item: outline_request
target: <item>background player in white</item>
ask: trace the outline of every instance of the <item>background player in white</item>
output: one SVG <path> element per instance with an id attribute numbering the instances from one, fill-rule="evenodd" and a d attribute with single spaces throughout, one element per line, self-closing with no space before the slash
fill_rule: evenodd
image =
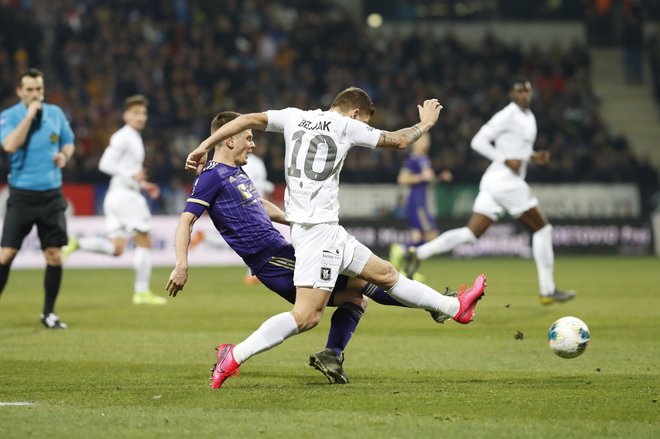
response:
<path id="1" fill-rule="evenodd" d="M 531 83 L 523 78 L 515 78 L 512 83 L 510 91 L 511 102 L 491 118 L 475 135 L 471 143 L 473 149 L 492 161 L 482 177 L 478 195 L 474 203 L 472 216 L 465 227 L 446 231 L 433 240 L 416 248 L 409 248 L 406 271 L 409 275 L 415 270 L 418 260 L 424 260 L 435 254 L 447 252 L 464 243 L 473 243 L 500 217 L 506 212 L 521 221 L 533 230 L 532 249 L 538 272 L 541 303 L 545 305 L 570 300 L 575 296 L 575 292 L 557 290 L 554 280 L 554 255 L 552 243 L 552 227 L 540 209 L 538 201 L 525 180 L 528 161 L 544 165 L 549 159 L 549 151 L 533 151 L 537 131 L 536 120 L 530 108 L 533 95 Z"/>
<path id="2" fill-rule="evenodd" d="M 129 238 L 133 236 L 136 246 L 134 253 L 134 265 L 135 275 L 133 304 L 166 304 L 168 299 L 153 294 L 150 289 L 150 280 L 152 271 L 150 230 L 151 226 L 151 213 L 141 190 L 146 192 L 153 200 L 160 195 L 159 187 L 154 183 L 147 181 L 147 174 L 144 165 L 145 150 L 140 132 L 144 129 L 148 116 L 148 99 L 141 95 L 134 95 L 125 100 L 123 118 L 125 125 L 111 136 L 110 141 L 99 162 L 99 169 L 112 177 L 103 205 L 108 234 L 108 238 L 101 237 L 83 238 L 70 237 L 69 242 L 62 250 L 65 258 L 77 249 L 116 256 L 122 255 Z"/>
<path id="3" fill-rule="evenodd" d="M 464 325 L 472 320 L 476 303 L 484 293 L 485 276 L 480 275 L 469 290 L 460 292 L 458 298 L 445 296 L 424 284 L 401 276 L 392 264 L 376 256 L 338 224 L 338 197 L 339 175 L 348 150 L 354 146 L 393 148 L 404 148 L 419 138 L 435 124 L 442 107 L 436 99 L 426 100 L 418 109 L 420 120 L 416 125 L 393 132 L 377 130 L 367 124 L 375 109 L 368 93 L 352 86 L 337 95 L 329 111 L 305 111 L 295 108 L 242 115 L 218 129 L 187 157 L 186 168 L 197 170 L 205 161 L 209 150 L 229 137 L 249 129 L 263 130 L 284 133 L 286 152 L 285 162 L 287 187 L 285 195 L 286 218 L 291 224 L 291 237 L 296 256 L 294 275 L 296 298 L 293 310 L 273 316 L 248 338 L 237 345 L 223 344 L 218 347 L 217 361 L 212 378 L 212 387 L 219 388 L 226 379 L 237 372 L 240 364 L 252 356 L 276 346 L 292 336 L 317 326 L 339 274 L 356 277 L 375 284 L 406 305 L 447 314 Z"/>
<path id="4" fill-rule="evenodd" d="M 267 141 L 261 141 L 260 143 L 255 145 L 255 147 L 248 155 L 247 163 L 242 168 L 243 170 L 253 182 L 255 187 L 262 198 L 268 199 L 274 190 L 274 184 L 268 180 L 267 169 L 264 162 L 261 157 L 265 153 Z"/>

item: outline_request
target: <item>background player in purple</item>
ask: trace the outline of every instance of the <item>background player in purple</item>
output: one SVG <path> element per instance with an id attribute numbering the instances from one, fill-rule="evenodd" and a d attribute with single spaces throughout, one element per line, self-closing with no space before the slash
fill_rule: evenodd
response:
<path id="1" fill-rule="evenodd" d="M 294 249 L 274 227 L 270 219 L 288 225 L 282 210 L 269 201 L 261 199 L 252 182 L 241 167 L 247 162 L 247 155 L 254 147 L 251 129 L 231 137 L 216 147 L 213 159 L 204 168 L 195 182 L 176 231 L 176 265 L 165 287 L 171 296 L 176 296 L 186 283 L 188 272 L 188 250 L 192 229 L 196 220 L 206 211 L 226 242 L 245 262 L 263 284 L 291 303 L 295 303 L 296 289 L 293 282 L 295 260 Z M 310 365 L 321 371 L 331 383 L 348 383 L 348 378 L 343 370 L 343 352 L 367 306 L 366 295 L 378 302 L 391 305 L 404 306 L 392 298 L 381 289 L 362 280 L 341 275 L 327 305 L 338 307 L 333 314 L 326 349 L 310 355 Z M 212 133 L 229 121 L 235 119 L 240 114 L 228 111 L 219 113 L 213 120 L 211 128 Z"/>
<path id="2" fill-rule="evenodd" d="M 410 186 L 406 209 L 406 213 L 410 228 L 412 245 L 418 245 L 435 237 L 438 233 L 435 218 L 429 210 L 427 202 L 427 189 L 436 179 L 428 153 L 430 145 L 430 135 L 427 133 L 411 146 L 411 153 L 405 161 L 397 179 L 397 184 Z"/>
<path id="3" fill-rule="evenodd" d="M 444 170 L 437 177 L 433 169 L 432 163 L 428 155 L 431 143 L 431 135 L 427 133 L 411 145 L 411 154 L 406 158 L 397 178 L 397 184 L 410 187 L 406 205 L 406 215 L 410 230 L 410 240 L 407 245 L 418 246 L 433 239 L 439 235 L 435 216 L 430 212 L 427 200 L 428 196 L 427 191 L 431 184 L 438 182 L 450 182 L 453 178 L 450 171 Z M 398 270 L 402 270 L 406 246 L 396 243 L 391 246 L 390 253 L 390 260 Z M 413 273 L 405 273 L 410 277 Z"/>

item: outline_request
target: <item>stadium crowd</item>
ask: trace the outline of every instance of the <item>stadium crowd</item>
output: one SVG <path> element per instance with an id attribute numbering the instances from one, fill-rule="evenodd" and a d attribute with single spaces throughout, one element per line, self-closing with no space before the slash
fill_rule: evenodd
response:
<path id="1" fill-rule="evenodd" d="M 478 45 L 464 44 L 449 34 L 439 37 L 424 33 L 388 35 L 366 30 L 333 1 L 269 1 L 265 0 L 209 2 L 198 0 L 131 1 L 127 0 L 64 0 L 56 2 L 4 0 L 0 2 L 0 98 L 3 108 L 16 102 L 14 91 L 16 74 L 30 66 L 40 67 L 49 79 L 45 98 L 67 110 L 76 136 L 77 153 L 74 165 L 64 171 L 66 182 L 107 183 L 107 178 L 97 170 L 98 162 L 112 132 L 120 126 L 120 109 L 124 98 L 138 92 L 150 98 L 150 119 L 144 134 L 150 178 L 163 187 L 164 200 L 174 200 L 192 178 L 182 167 L 187 153 L 208 135 L 208 118 L 222 109 L 239 111 L 294 106 L 301 108 L 329 107 L 331 97 L 348 85 L 360 86 L 372 96 L 378 108 L 372 125 L 386 129 L 409 125 L 417 118 L 416 104 L 428 97 L 439 97 L 445 108 L 437 125 L 432 131 L 432 160 L 436 169 L 451 169 L 457 182 L 477 182 L 488 164 L 469 148 L 470 139 L 491 115 L 508 103 L 507 89 L 511 77 L 524 74 L 534 82 L 536 95 L 532 108 L 538 120 L 537 149 L 550 149 L 553 159 L 549 167 L 530 169 L 529 182 L 635 182 L 646 195 L 657 190 L 658 173 L 643 157 L 636 157 L 625 137 L 612 136 L 600 115 L 590 79 L 590 61 L 587 47 L 580 45 L 523 48 L 506 44 L 490 34 Z M 341 179 L 346 182 L 395 182 L 405 153 L 356 150 L 348 156 Z M 255 141 L 268 144 L 265 160 L 271 181 L 283 182 L 284 143 L 278 138 L 260 134 Z"/>

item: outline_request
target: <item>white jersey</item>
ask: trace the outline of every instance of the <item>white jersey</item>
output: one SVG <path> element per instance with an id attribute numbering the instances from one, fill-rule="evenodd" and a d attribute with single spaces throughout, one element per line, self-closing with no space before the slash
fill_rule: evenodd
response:
<path id="1" fill-rule="evenodd" d="M 139 183 L 132 178 L 136 174 L 143 169 L 145 153 L 144 145 L 140 133 L 129 125 L 125 125 L 111 136 L 110 141 L 101 158 L 99 164 L 99 169 L 103 172 L 111 176 L 110 190 L 119 189 L 130 190 L 139 192 L 140 188 Z"/>
<path id="2" fill-rule="evenodd" d="M 247 163 L 241 167 L 253 183 L 255 188 L 263 198 L 273 192 L 274 188 L 273 183 L 268 180 L 266 167 L 262 159 L 257 155 L 250 153 L 248 156 Z"/>
<path id="3" fill-rule="evenodd" d="M 288 108 L 283 110 L 267 111 L 268 123 L 266 131 L 283 133 L 285 140 L 285 175 L 287 186 L 285 193 L 285 207 L 287 221 L 303 224 L 316 224 L 330 222 L 338 222 L 339 210 L 338 196 L 339 186 L 339 175 L 349 149 L 353 146 L 376 147 L 381 131 L 355 119 L 341 115 L 333 111 L 305 111 L 295 108 Z"/>
<path id="4" fill-rule="evenodd" d="M 526 177 L 527 164 L 531 157 L 537 133 L 537 127 L 535 117 L 531 110 L 522 108 L 513 102 L 495 114 L 479 131 L 472 140 L 471 146 L 475 150 L 492 161 L 481 179 L 480 190 L 487 190 L 496 186 L 498 190 L 505 190 L 510 186 L 518 185 Z M 523 161 L 519 174 L 515 173 L 503 162 L 508 159 L 515 159 Z"/>

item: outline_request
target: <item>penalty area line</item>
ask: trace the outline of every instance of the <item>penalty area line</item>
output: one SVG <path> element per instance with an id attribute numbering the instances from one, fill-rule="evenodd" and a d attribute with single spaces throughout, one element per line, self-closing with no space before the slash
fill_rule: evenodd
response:
<path id="1" fill-rule="evenodd" d="M 0 401 L 0 406 L 32 406 L 36 404 L 32 402 L 4 402 Z"/>

